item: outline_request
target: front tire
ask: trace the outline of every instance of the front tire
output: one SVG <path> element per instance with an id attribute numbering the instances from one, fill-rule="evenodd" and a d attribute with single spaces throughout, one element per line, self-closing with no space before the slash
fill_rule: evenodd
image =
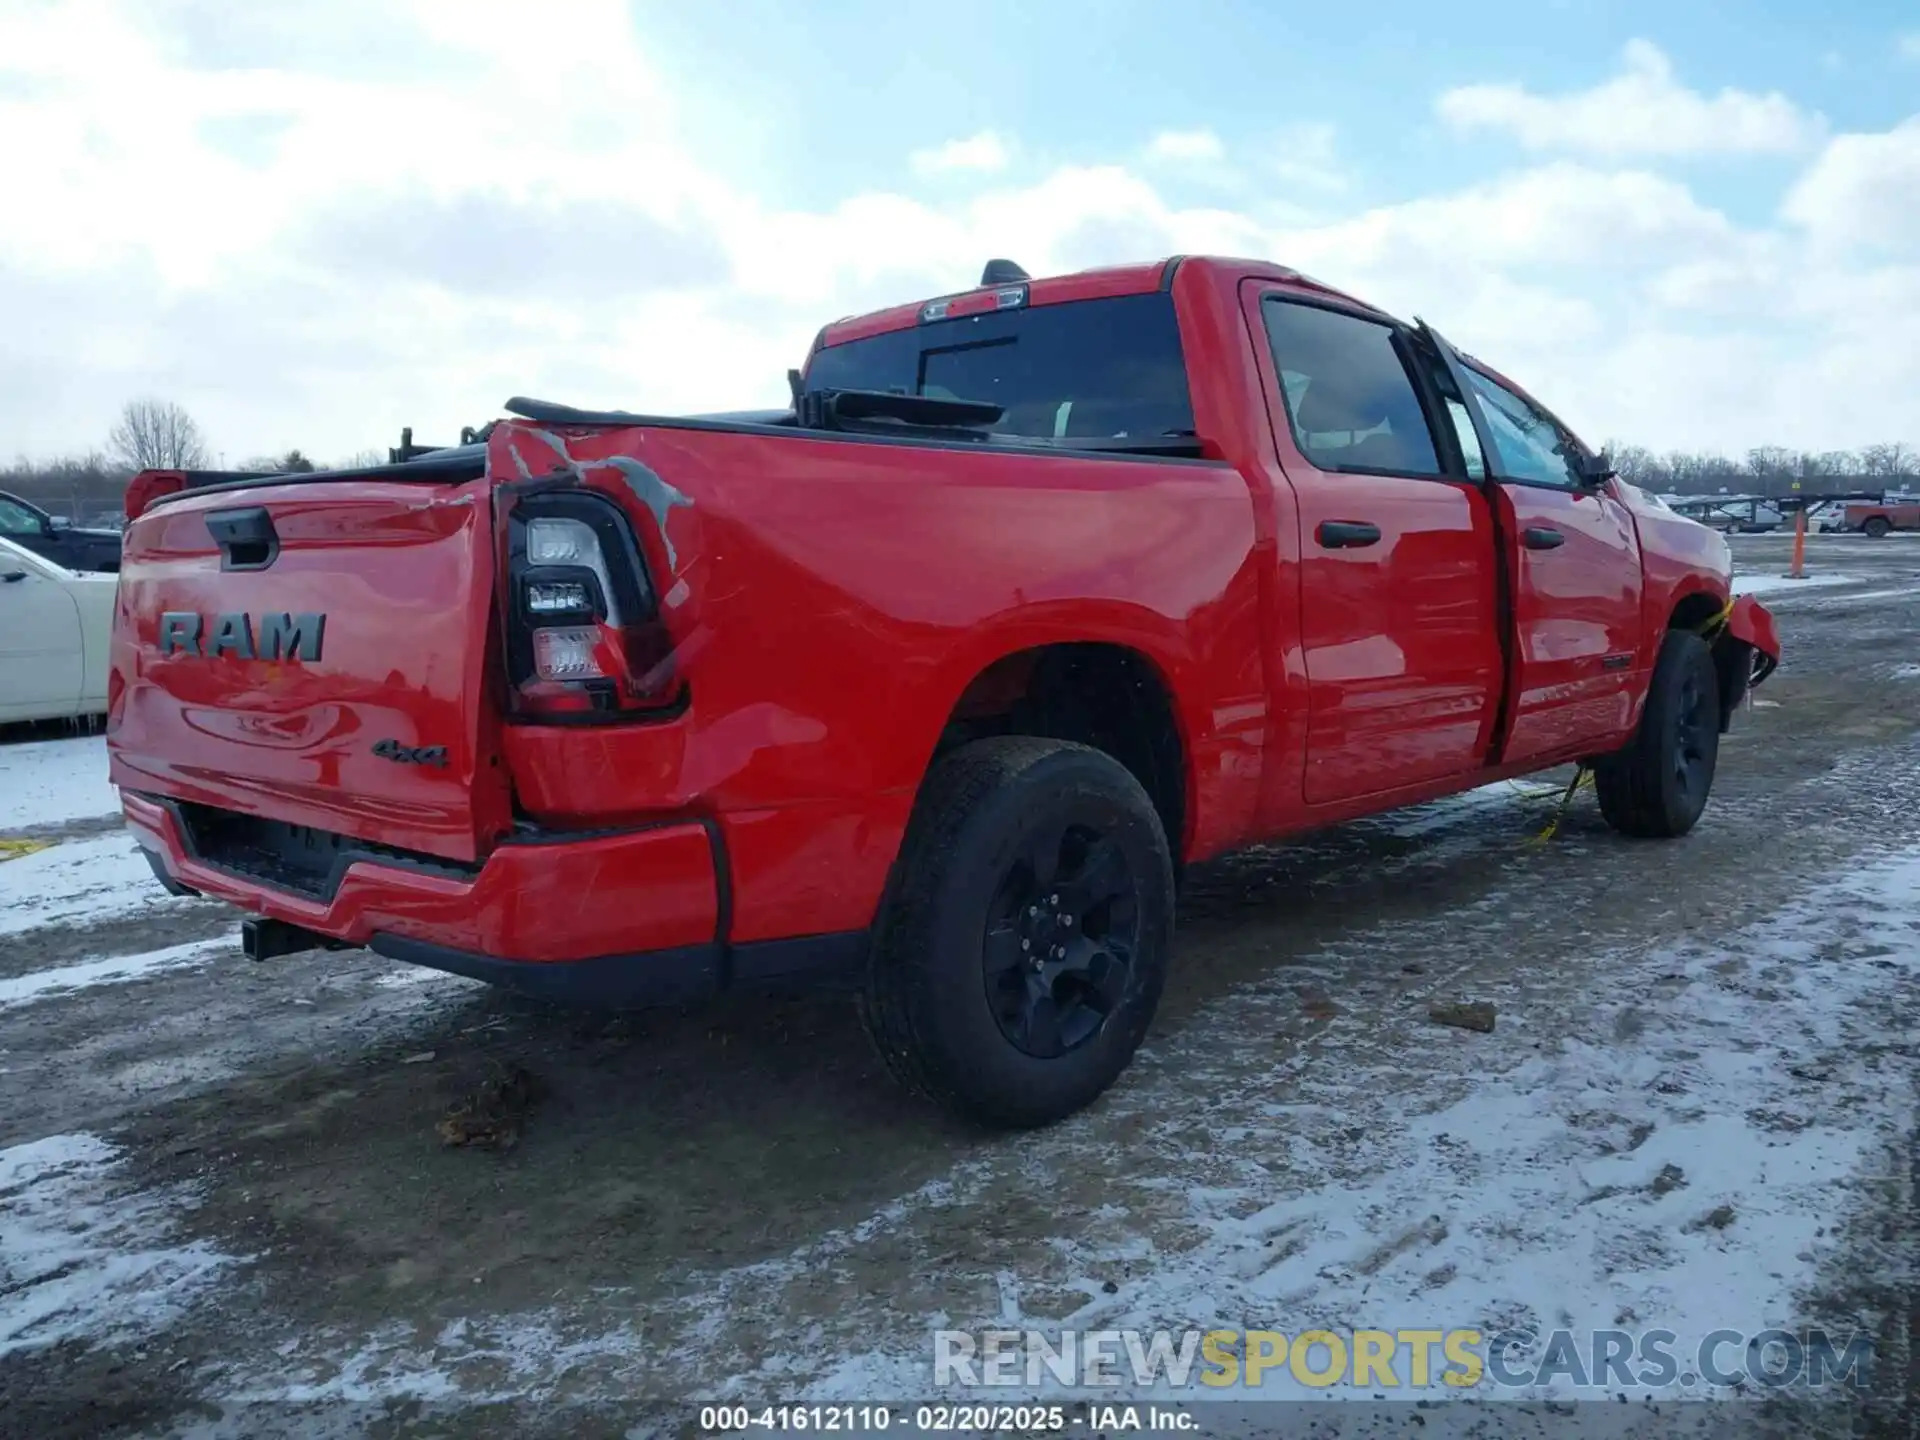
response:
<path id="1" fill-rule="evenodd" d="M 923 786 L 880 925 L 860 1008 L 869 1033 L 890 1070 L 906 1087 L 972 1122 L 1000 1128 L 1030 1128 L 1058 1121 L 1089 1105 L 1122 1074 L 1148 1030 L 1163 988 L 1173 922 L 1173 875 L 1169 846 L 1154 805 L 1133 775 L 1108 755 L 1085 746 L 1027 737 L 1001 737 L 962 746 L 936 761 Z"/>
<path id="2" fill-rule="evenodd" d="M 1865 521 L 1862 527 L 1864 533 L 1867 537 L 1877 539 L 1885 538 L 1890 532 L 1892 528 L 1890 521 L 1882 516 L 1874 516 Z"/>
<path id="3" fill-rule="evenodd" d="M 1705 808 L 1716 770 L 1720 725 L 1718 679 L 1709 644 L 1690 631 L 1667 631 L 1657 660 L 1640 724 L 1628 746 L 1595 764 L 1595 786 L 1603 817 L 1620 833 L 1639 838 L 1676 838 L 1691 830 Z"/>

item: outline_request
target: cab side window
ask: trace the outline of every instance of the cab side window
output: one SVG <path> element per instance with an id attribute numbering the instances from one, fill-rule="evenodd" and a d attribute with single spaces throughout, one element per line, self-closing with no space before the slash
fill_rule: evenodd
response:
<path id="1" fill-rule="evenodd" d="M 1517 394 L 1468 366 L 1462 366 L 1467 384 L 1474 389 L 1506 479 L 1570 490 L 1580 489 L 1583 483 L 1577 450 L 1570 438 L 1546 415 Z"/>
<path id="2" fill-rule="evenodd" d="M 41 533 L 41 527 L 37 516 L 23 505 L 0 496 L 0 534 L 37 535 Z"/>
<path id="3" fill-rule="evenodd" d="M 1317 469 L 1439 478 L 1444 472 L 1432 431 L 1390 326 L 1345 312 L 1270 296 L 1261 307 L 1291 430 L 1302 453 Z"/>

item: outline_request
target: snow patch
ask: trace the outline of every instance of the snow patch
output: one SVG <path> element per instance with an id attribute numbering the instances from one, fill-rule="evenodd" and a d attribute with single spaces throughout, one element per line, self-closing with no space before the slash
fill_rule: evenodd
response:
<path id="1" fill-rule="evenodd" d="M 104 736 L 0 746 L 0 831 L 63 824 L 71 821 L 117 814 L 121 805 L 117 790 L 107 780 L 108 766 Z"/>
<path id="2" fill-rule="evenodd" d="M 1565 787 L 1536 778 L 1525 781 L 1503 781 L 1477 787 L 1443 799 L 1388 814 L 1376 821 L 1364 819 L 1357 824 L 1379 823 L 1399 838 L 1413 838 L 1455 826 L 1492 811 L 1512 810 L 1541 801 L 1559 798 Z"/>
<path id="3" fill-rule="evenodd" d="M 122 1340 L 161 1331 L 192 1304 L 231 1260 L 203 1242 L 170 1244 L 178 1212 L 192 1208 L 195 1198 L 181 1186 L 142 1191 L 121 1176 L 117 1149 L 88 1133 L 53 1136 L 0 1150 L 0 1355 L 73 1341 Z"/>
<path id="4" fill-rule="evenodd" d="M 1780 574 L 1736 574 L 1732 577 L 1731 590 L 1734 595 L 1762 594 L 1802 590 L 1855 583 L 1855 577 L 1843 573 L 1835 574 L 1812 574 L 1800 579 L 1790 579 Z"/>
<path id="5" fill-rule="evenodd" d="M 0 1011 L 98 986 L 124 983 L 171 970 L 199 967 L 221 952 L 234 949 L 231 938 L 191 942 L 145 953 L 97 959 L 0 980 Z"/>
<path id="6" fill-rule="evenodd" d="M 401 967 L 378 975 L 372 983 L 380 989 L 406 990 L 425 985 L 449 985 L 456 988 L 474 988 L 483 986 L 484 982 L 424 966 L 405 964 Z"/>
<path id="7" fill-rule="evenodd" d="M 23 933 L 48 924 L 90 924 L 151 909 L 176 908 L 195 903 L 188 899 L 169 896 L 162 890 L 135 842 L 124 831 L 84 840 L 65 842 L 0 864 L 0 936 Z"/>

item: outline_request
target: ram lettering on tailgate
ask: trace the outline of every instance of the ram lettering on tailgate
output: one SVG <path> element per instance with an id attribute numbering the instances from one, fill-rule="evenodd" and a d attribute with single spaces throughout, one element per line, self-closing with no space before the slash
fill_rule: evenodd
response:
<path id="1" fill-rule="evenodd" d="M 179 653 L 207 658 L 229 657 L 245 659 L 318 661 L 321 657 L 326 619 L 324 612 L 269 613 L 256 618 L 244 612 L 225 612 L 208 618 L 192 612 L 167 611 L 161 615 L 157 645 L 162 656 Z"/>

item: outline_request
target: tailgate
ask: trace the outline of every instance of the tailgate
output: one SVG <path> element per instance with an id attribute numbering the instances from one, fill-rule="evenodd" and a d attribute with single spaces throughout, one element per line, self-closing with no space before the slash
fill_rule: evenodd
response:
<path id="1" fill-rule="evenodd" d="M 463 862 L 480 858 L 510 823 L 509 786 L 497 752 L 489 694 L 494 567 L 489 485 L 353 478 L 189 494 L 144 513 L 127 531 L 111 659 L 108 734 L 112 781 L 121 788 L 212 808 L 211 825 L 232 812 L 322 832 L 385 846 Z"/>

